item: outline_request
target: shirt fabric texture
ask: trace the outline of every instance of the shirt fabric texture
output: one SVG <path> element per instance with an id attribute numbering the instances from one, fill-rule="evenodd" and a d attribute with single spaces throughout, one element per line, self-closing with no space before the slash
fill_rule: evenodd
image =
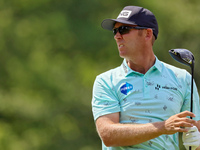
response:
<path id="1" fill-rule="evenodd" d="M 99 117 L 108 114 L 119 112 L 120 114 L 120 123 L 126 124 L 143 124 L 163 121 L 176 114 L 186 110 L 190 111 L 191 87 L 191 76 L 186 70 L 178 68 L 160 61 L 156 56 L 156 61 L 154 65 L 144 74 L 131 70 L 128 66 L 125 59 L 124 60 L 121 66 L 110 70 L 97 76 L 93 87 L 92 108 L 94 119 L 95 121 Z M 135 149 L 140 150 L 179 150 L 178 133 L 171 135 L 162 135 L 156 138 L 137 145 L 121 147 L 107 147 L 102 143 L 102 150 L 131 150 Z M 196 85 L 194 82 L 193 95 L 193 111 L 196 116 L 193 120 L 200 120 L 199 97 Z"/>

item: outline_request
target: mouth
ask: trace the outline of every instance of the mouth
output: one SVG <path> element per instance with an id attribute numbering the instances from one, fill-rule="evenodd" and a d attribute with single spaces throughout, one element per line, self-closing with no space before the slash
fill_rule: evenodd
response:
<path id="1" fill-rule="evenodd" d="M 123 44 L 119 44 L 119 48 L 123 47 L 124 45 Z"/>

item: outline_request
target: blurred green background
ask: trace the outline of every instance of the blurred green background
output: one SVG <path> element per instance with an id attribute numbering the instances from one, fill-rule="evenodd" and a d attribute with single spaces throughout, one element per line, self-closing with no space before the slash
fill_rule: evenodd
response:
<path id="1" fill-rule="evenodd" d="M 176 62 L 168 55 L 168 50 L 174 48 L 185 48 L 190 50 L 194 54 L 196 59 L 195 66 L 195 76 L 197 87 L 200 83 L 200 69 L 198 69 L 200 62 L 198 58 L 200 55 L 200 30 L 199 26 L 200 22 L 200 0 L 194 0 L 134 0 L 50 0 L 1 0 L 0 3 L 0 150 L 101 150 L 101 142 L 96 132 L 91 109 L 92 88 L 96 75 L 120 65 L 122 60 L 118 55 L 118 51 L 112 33 L 102 29 L 100 25 L 102 20 L 106 18 L 116 18 L 124 6 L 129 5 L 135 5 L 142 6 L 151 10 L 157 18 L 159 26 L 160 32 L 154 46 L 154 51 L 158 58 L 166 62 L 185 69 L 190 70 L 189 68 Z"/>

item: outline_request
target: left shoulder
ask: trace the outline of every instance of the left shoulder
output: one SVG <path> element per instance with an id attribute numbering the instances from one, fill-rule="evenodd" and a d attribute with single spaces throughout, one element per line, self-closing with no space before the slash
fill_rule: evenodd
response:
<path id="1" fill-rule="evenodd" d="M 175 66 L 169 64 L 161 61 L 163 68 L 163 70 L 167 71 L 169 74 L 174 75 L 177 77 L 180 77 L 185 78 L 191 75 L 189 73 L 187 70 L 179 68 Z"/>

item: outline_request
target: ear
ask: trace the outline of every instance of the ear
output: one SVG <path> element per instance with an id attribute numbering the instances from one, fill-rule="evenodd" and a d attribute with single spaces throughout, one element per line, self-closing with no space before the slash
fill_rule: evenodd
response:
<path id="1" fill-rule="evenodd" d="M 153 30 L 149 28 L 147 29 L 146 30 L 146 39 L 148 40 L 153 38 Z"/>

